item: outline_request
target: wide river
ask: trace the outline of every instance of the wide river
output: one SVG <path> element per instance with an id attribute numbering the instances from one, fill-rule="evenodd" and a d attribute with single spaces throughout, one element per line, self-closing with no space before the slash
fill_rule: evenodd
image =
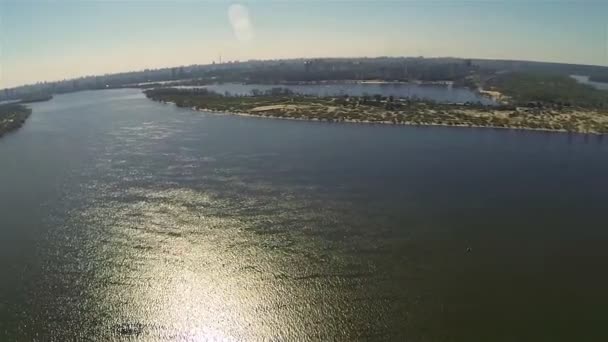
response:
<path id="1" fill-rule="evenodd" d="M 294 341 L 315 340 L 478 341 L 607 341 L 608 331 L 608 139 L 592 136 L 505 130 L 325 123 L 206 114 L 146 100 L 139 90 L 123 89 L 59 95 L 49 102 L 32 104 L 33 114 L 22 129 L 0 138 L 0 341 L 90 341 L 127 340 L 155 341 L 258 340 Z"/>

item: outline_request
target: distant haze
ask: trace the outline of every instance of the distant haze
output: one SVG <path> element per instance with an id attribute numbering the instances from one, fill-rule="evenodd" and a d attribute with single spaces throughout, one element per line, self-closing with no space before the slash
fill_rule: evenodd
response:
<path id="1" fill-rule="evenodd" d="M 602 65 L 608 65 L 607 34 L 608 2 L 594 1 L 563 2 L 529 1 L 490 1 L 476 2 L 454 1 L 334 1 L 262 1 L 237 3 L 218 1 L 196 1 L 72 2 L 68 1 L 38 2 L 0 0 L 0 88 L 47 80 L 56 80 L 80 76 L 180 65 L 211 63 L 220 59 L 234 60 L 309 57 L 366 56 L 446 56 L 530 60 Z"/>

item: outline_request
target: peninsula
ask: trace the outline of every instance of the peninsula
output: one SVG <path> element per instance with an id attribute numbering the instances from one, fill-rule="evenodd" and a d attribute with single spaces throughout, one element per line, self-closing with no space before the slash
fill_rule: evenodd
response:
<path id="1" fill-rule="evenodd" d="M 265 91 L 254 91 L 251 96 L 232 96 L 219 94 L 203 88 L 188 89 L 168 88 L 158 88 L 145 91 L 146 96 L 152 100 L 169 103 L 173 103 L 179 107 L 191 108 L 195 110 L 267 117 L 338 122 L 352 122 L 415 125 L 429 125 L 504 128 L 602 134 L 608 133 L 608 111 L 601 108 L 561 102 L 531 102 L 521 105 L 517 102 L 507 102 L 493 106 L 488 106 L 477 103 L 440 103 L 417 99 L 385 97 L 380 95 L 370 96 L 355 96 L 323 97 L 294 94 L 289 89 L 275 88 Z"/>
<path id="2" fill-rule="evenodd" d="M 22 126 L 31 113 L 31 109 L 19 104 L 5 104 L 0 106 L 0 137 L 4 134 L 11 131 L 17 129 Z"/>

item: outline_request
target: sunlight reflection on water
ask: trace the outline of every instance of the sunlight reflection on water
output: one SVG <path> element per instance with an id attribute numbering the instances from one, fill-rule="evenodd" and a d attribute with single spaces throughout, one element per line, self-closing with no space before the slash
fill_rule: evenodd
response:
<path id="1" fill-rule="evenodd" d="M 196 341 L 219 340 L 495 340 L 507 320 L 519 337 L 530 331 L 555 332 L 555 337 L 582 330 L 604 333 L 603 325 L 592 325 L 605 307 L 605 273 L 595 271 L 606 267 L 605 230 L 601 230 L 605 209 L 607 158 L 606 143 L 581 137 L 531 132 L 325 124 L 208 115 L 158 104 L 142 97 L 138 90 L 126 89 L 62 95 L 35 106 L 32 121 L 0 145 L 0 160 L 14 160 L 0 168 L 2 229 L 3 278 L 4 295 L 0 304 L 0 340 Z"/>

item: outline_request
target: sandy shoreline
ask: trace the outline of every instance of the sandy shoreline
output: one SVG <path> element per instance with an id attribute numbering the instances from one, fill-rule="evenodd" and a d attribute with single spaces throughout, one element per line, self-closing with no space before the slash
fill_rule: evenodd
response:
<path id="1" fill-rule="evenodd" d="M 264 115 L 247 112 L 229 111 L 214 110 L 207 108 L 199 108 L 194 107 L 190 108 L 186 108 L 194 111 L 207 113 L 217 115 L 231 115 L 269 119 L 292 120 L 317 122 L 334 123 L 361 124 L 371 125 L 376 124 L 402 126 L 427 127 L 447 127 L 470 128 L 483 128 L 522 131 L 529 131 L 555 133 L 562 133 L 588 135 L 603 135 L 603 133 L 595 132 L 574 132 L 563 129 L 536 128 L 528 127 L 506 127 L 486 125 L 452 124 L 454 125 L 428 122 L 430 123 L 404 122 L 382 121 L 356 120 L 345 119 L 334 121 L 322 120 L 315 118 L 307 118 Z M 175 105 L 175 103 L 168 101 L 157 101 L 162 103 Z"/>

